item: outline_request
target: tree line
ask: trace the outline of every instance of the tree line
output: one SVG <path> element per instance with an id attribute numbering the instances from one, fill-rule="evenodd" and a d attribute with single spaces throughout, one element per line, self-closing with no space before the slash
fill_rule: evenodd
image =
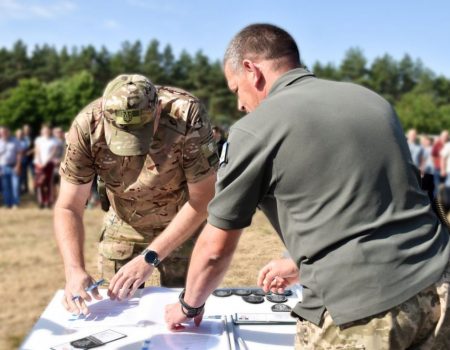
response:
<path id="1" fill-rule="evenodd" d="M 223 74 L 220 61 L 210 60 L 201 50 L 192 55 L 184 50 L 176 57 L 169 43 L 162 48 L 158 40 L 152 39 L 145 48 L 140 41 L 131 42 L 125 41 L 117 52 L 111 52 L 105 47 L 97 48 L 90 46 L 57 49 L 47 44 L 35 46 L 30 52 L 24 42 L 18 39 L 11 49 L 0 48 L 0 124 L 15 128 L 27 123 L 37 129 L 42 122 L 68 127 L 82 107 L 101 94 L 108 81 L 121 73 L 139 73 L 148 76 L 155 84 L 178 86 L 191 92 L 204 102 L 214 123 L 227 126 L 243 114 L 236 110 L 236 99 L 228 90 Z M 425 132 L 436 133 L 445 128 L 450 129 L 450 80 L 443 76 L 437 76 L 418 59 L 414 60 L 407 54 L 399 61 L 387 54 L 376 58 L 369 64 L 360 48 L 350 48 L 340 64 L 315 62 L 310 69 L 320 78 L 354 82 L 365 86 L 381 94 L 395 106 L 405 129 L 413 127 Z"/>

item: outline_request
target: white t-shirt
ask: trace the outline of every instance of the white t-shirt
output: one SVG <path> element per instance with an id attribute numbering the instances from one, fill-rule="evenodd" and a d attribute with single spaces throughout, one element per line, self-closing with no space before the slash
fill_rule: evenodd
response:
<path id="1" fill-rule="evenodd" d="M 54 153 L 57 146 L 56 140 L 52 137 L 48 138 L 40 136 L 35 139 L 36 152 L 34 159 L 34 164 L 44 165 L 48 163 L 51 159 Z"/>
<path id="2" fill-rule="evenodd" d="M 440 153 L 440 155 L 442 158 L 446 158 L 446 173 L 449 174 L 450 174 L 450 142 L 447 142 L 442 149 Z"/>

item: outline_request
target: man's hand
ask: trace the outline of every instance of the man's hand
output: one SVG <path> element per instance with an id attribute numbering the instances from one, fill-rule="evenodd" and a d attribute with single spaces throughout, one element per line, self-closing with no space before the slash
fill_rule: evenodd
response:
<path id="1" fill-rule="evenodd" d="M 181 324 L 188 322 L 190 319 L 185 316 L 181 309 L 181 305 L 178 301 L 177 303 L 171 304 L 166 305 L 165 312 L 165 319 L 168 329 L 172 331 L 181 331 L 186 328 Z M 204 310 L 199 315 L 193 318 L 195 326 L 199 326 L 203 318 Z"/>
<path id="2" fill-rule="evenodd" d="M 84 290 L 94 283 L 94 281 L 91 276 L 88 275 L 86 271 L 80 269 L 71 271 L 68 276 L 65 288 L 64 296 L 62 302 L 64 307 L 70 312 L 74 314 L 81 314 L 87 315 L 89 311 L 85 301 L 91 301 L 92 299 L 91 295 Z M 93 297 L 98 300 L 102 300 L 102 296 L 99 293 L 97 288 L 94 288 L 91 292 Z"/>
<path id="3" fill-rule="evenodd" d="M 140 285 L 148 279 L 154 270 L 154 267 L 146 262 L 143 255 L 139 255 L 123 266 L 118 271 L 111 280 L 108 290 L 108 295 L 111 300 L 117 299 L 122 300 L 132 297 Z"/>
<path id="4" fill-rule="evenodd" d="M 292 259 L 288 258 L 283 258 L 281 259 L 275 259 L 271 261 L 260 270 L 258 277 L 257 284 L 267 293 L 269 290 L 275 293 L 283 293 L 286 287 L 299 281 L 299 272 L 297 267 L 295 263 Z"/>

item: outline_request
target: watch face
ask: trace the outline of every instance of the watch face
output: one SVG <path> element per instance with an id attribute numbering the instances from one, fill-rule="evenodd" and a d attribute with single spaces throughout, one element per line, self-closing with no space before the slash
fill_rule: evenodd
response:
<path id="1" fill-rule="evenodd" d="M 149 264 L 154 264 L 157 260 L 158 257 L 156 252 L 149 250 L 145 255 L 145 261 Z"/>

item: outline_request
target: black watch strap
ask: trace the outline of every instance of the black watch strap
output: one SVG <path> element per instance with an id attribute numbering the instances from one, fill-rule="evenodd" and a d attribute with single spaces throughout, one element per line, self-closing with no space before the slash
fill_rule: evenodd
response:
<path id="1" fill-rule="evenodd" d="M 184 301 L 185 289 L 183 289 L 179 296 L 179 301 L 181 305 L 181 309 L 183 313 L 186 317 L 191 318 L 195 317 L 201 314 L 204 308 L 205 304 L 204 304 L 199 307 L 192 307 L 189 305 Z"/>

